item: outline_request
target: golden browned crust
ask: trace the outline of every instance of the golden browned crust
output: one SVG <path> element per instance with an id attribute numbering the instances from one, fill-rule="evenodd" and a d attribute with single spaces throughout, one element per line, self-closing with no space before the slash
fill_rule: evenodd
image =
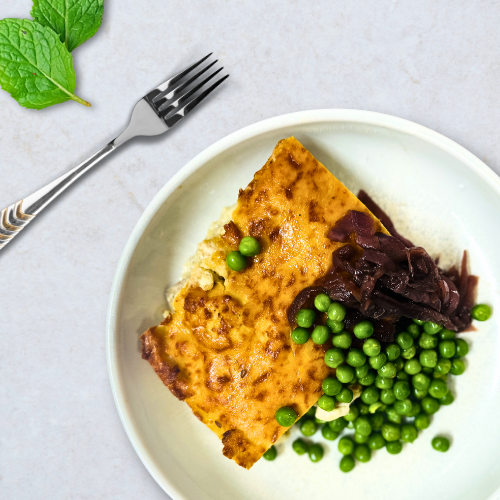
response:
<path id="1" fill-rule="evenodd" d="M 276 410 L 283 406 L 292 406 L 300 417 L 316 402 L 322 392 L 322 381 L 331 372 L 324 362 L 324 352 L 330 345 L 319 346 L 311 342 L 301 345 L 292 342 L 286 311 L 297 294 L 327 272 L 332 262 L 332 253 L 343 244 L 331 242 L 326 236 L 329 229 L 351 209 L 370 213 L 362 203 L 297 141 L 291 138 L 280 142 L 264 167 L 257 173 L 247 188 L 239 193 L 238 203 L 224 236 L 209 241 L 213 254 L 203 260 L 203 268 L 214 275 L 214 286 L 208 290 L 188 285 L 181 290 L 174 302 L 175 313 L 162 324 L 149 330 L 143 336 L 143 354 L 175 396 L 186 401 L 197 418 L 208 426 L 223 442 L 223 453 L 243 467 L 250 468 L 287 429 L 278 425 L 274 417 Z M 242 235 L 258 237 L 263 251 L 249 261 L 249 266 L 242 272 L 230 271 L 225 264 L 226 255 L 236 248 Z M 377 230 L 386 231 L 377 219 Z"/>

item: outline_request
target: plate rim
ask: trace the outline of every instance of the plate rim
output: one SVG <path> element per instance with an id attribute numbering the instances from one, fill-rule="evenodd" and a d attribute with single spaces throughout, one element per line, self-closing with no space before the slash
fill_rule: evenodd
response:
<path id="1" fill-rule="evenodd" d="M 426 141 L 458 159 L 477 175 L 490 184 L 500 198 L 500 177 L 480 159 L 464 147 L 440 133 L 411 121 L 391 115 L 370 111 L 347 109 L 318 109 L 290 113 L 266 119 L 247 126 L 232 133 L 219 140 L 199 153 L 172 176 L 153 198 L 135 225 L 120 256 L 113 280 L 107 313 L 106 330 L 106 354 L 108 371 L 113 397 L 119 416 L 128 438 L 144 466 L 162 489 L 175 500 L 189 500 L 159 468 L 139 435 L 129 409 L 119 364 L 117 343 L 118 339 L 117 313 L 120 306 L 123 285 L 131 260 L 143 234 L 160 208 L 181 183 L 209 161 L 226 150 L 254 137 L 294 125 L 301 126 L 323 122 L 348 122 L 380 127 L 408 134 Z"/>

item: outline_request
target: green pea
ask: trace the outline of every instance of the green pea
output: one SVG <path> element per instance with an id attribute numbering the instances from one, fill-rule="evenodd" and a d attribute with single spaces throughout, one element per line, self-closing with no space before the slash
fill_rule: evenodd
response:
<path id="1" fill-rule="evenodd" d="M 440 358 L 437 363 L 434 371 L 442 375 L 445 375 L 450 371 L 452 363 L 450 359 L 442 358 Z"/>
<path id="2" fill-rule="evenodd" d="M 354 367 L 359 367 L 365 364 L 366 362 L 366 355 L 361 351 L 357 349 L 353 348 L 351 348 L 348 353 L 347 356 L 346 362 L 350 365 Z"/>
<path id="3" fill-rule="evenodd" d="M 374 332 L 374 330 L 373 326 L 371 322 L 367 320 L 364 320 L 354 326 L 353 331 L 354 335 L 358 338 L 360 339 L 364 339 L 368 338 L 372 336 Z"/>
<path id="4" fill-rule="evenodd" d="M 401 436 L 400 427 L 400 426 L 393 423 L 385 423 L 382 427 L 381 432 L 384 439 L 389 442 L 393 442 L 399 440 Z"/>
<path id="5" fill-rule="evenodd" d="M 428 334 L 424 332 L 420 337 L 419 340 L 419 346 L 424 349 L 434 349 L 438 344 L 438 340 L 437 336 Z"/>
<path id="6" fill-rule="evenodd" d="M 366 376 L 370 370 L 370 369 L 369 365 L 365 363 L 364 365 L 355 368 L 355 374 L 358 379 L 360 379 Z"/>
<path id="7" fill-rule="evenodd" d="M 422 366 L 422 373 L 429 375 L 431 375 L 435 372 L 434 371 L 433 367 Z"/>
<path id="8" fill-rule="evenodd" d="M 409 349 L 413 344 L 413 339 L 411 335 L 407 332 L 400 332 L 396 337 L 396 341 L 400 348 L 404 350 Z"/>
<path id="9" fill-rule="evenodd" d="M 314 420 L 316 424 L 321 425 L 328 423 L 324 420 L 320 419 L 316 417 L 315 416 Z"/>
<path id="10" fill-rule="evenodd" d="M 402 370 L 397 373 L 396 378 L 397 380 L 408 381 L 409 379 L 409 377 L 407 373 Z M 403 366 L 404 368 L 404 365 Z"/>
<path id="11" fill-rule="evenodd" d="M 420 334 L 420 330 L 417 324 L 411 324 L 407 327 L 407 331 L 412 337 L 414 339 L 418 338 Z"/>
<path id="12" fill-rule="evenodd" d="M 259 242 L 255 238 L 248 236 L 243 237 L 240 243 L 239 248 L 240 253 L 245 256 L 251 257 L 255 256 L 260 253 L 261 248 Z"/>
<path id="13" fill-rule="evenodd" d="M 377 375 L 376 379 L 375 380 L 375 386 L 380 389 L 389 389 L 393 386 L 394 382 L 394 380 L 389 378 L 384 378 Z"/>
<path id="14" fill-rule="evenodd" d="M 464 373 L 465 369 L 465 364 L 463 360 L 459 358 L 457 358 L 452 360 L 452 365 L 450 371 L 451 375 L 460 375 Z"/>
<path id="15" fill-rule="evenodd" d="M 343 321 L 333 321 L 327 318 L 326 322 L 326 326 L 330 328 L 331 331 L 335 334 L 343 332 L 345 326 Z"/>
<path id="16" fill-rule="evenodd" d="M 296 316 L 296 322 L 299 327 L 310 328 L 313 324 L 316 316 L 315 312 L 311 309 L 300 309 Z"/>
<path id="17" fill-rule="evenodd" d="M 325 439 L 333 441 L 334 440 L 338 438 L 339 433 L 334 431 L 327 425 L 326 425 L 324 426 L 323 426 L 321 431 L 323 436 Z"/>
<path id="18" fill-rule="evenodd" d="M 354 371 L 352 367 L 348 365 L 342 365 L 337 367 L 336 372 L 336 376 L 338 380 L 344 384 L 346 384 L 351 383 L 354 378 Z"/>
<path id="19" fill-rule="evenodd" d="M 347 387 L 344 387 L 335 397 L 339 402 L 348 403 L 352 402 L 353 398 L 353 391 Z"/>
<path id="20" fill-rule="evenodd" d="M 343 349 L 347 349 L 351 346 L 352 342 L 352 338 L 348 331 L 343 331 L 342 333 L 334 335 L 332 339 L 332 342 L 335 347 Z"/>
<path id="21" fill-rule="evenodd" d="M 452 358 L 455 354 L 456 350 L 456 346 L 454 341 L 452 340 L 444 340 L 439 343 L 439 350 L 442 357 L 447 358 Z"/>
<path id="22" fill-rule="evenodd" d="M 351 422 L 355 421 L 358 417 L 360 413 L 359 407 L 358 406 L 354 404 L 349 407 L 349 411 L 344 417 L 344 418 L 347 422 Z"/>
<path id="23" fill-rule="evenodd" d="M 412 443 L 417 439 L 418 435 L 418 431 L 416 427 L 416 426 L 410 424 L 406 424 L 401 427 L 401 440 L 404 442 L 408 443 Z"/>
<path id="24" fill-rule="evenodd" d="M 308 453 L 309 457 L 312 462 L 318 462 L 323 458 L 324 452 L 323 447 L 319 444 L 313 444 L 308 448 Z"/>
<path id="25" fill-rule="evenodd" d="M 422 373 L 418 373 L 412 377 L 412 383 L 415 388 L 421 390 L 427 390 L 430 384 L 431 380 L 428 376 Z"/>
<path id="26" fill-rule="evenodd" d="M 460 357 L 464 357 L 468 354 L 469 348 L 468 343 L 463 339 L 459 338 L 458 340 L 457 338 L 455 342 L 456 346 L 456 356 Z"/>
<path id="27" fill-rule="evenodd" d="M 317 310 L 321 312 L 327 312 L 330 305 L 331 305 L 332 301 L 330 297 L 326 294 L 324 293 L 320 293 L 315 297 L 314 301 L 314 305 Z"/>
<path id="28" fill-rule="evenodd" d="M 226 262 L 228 266 L 231 270 L 238 272 L 244 270 L 247 265 L 247 260 L 241 253 L 237 251 L 233 251 L 228 254 L 226 258 Z"/>
<path id="29" fill-rule="evenodd" d="M 407 399 L 405 399 L 401 401 L 399 400 L 394 403 L 394 407 L 397 413 L 401 415 L 408 416 L 412 411 L 412 404 L 411 400 Z"/>
<path id="30" fill-rule="evenodd" d="M 370 419 L 366 416 L 361 416 L 355 420 L 354 423 L 355 432 L 365 436 L 369 436 L 371 434 L 372 430 Z"/>
<path id="31" fill-rule="evenodd" d="M 429 334 L 434 335 L 440 332 L 443 328 L 443 326 L 433 322 L 425 322 L 423 326 L 425 332 Z"/>
<path id="32" fill-rule="evenodd" d="M 369 437 L 361 434 L 357 432 L 355 432 L 354 437 L 354 442 L 359 444 L 363 444 L 367 442 Z"/>
<path id="33" fill-rule="evenodd" d="M 444 396 L 439 399 L 440 404 L 443 405 L 449 405 L 453 403 L 454 401 L 454 397 L 451 391 L 447 391 L 449 392 Z"/>
<path id="34" fill-rule="evenodd" d="M 439 399 L 443 397 L 447 394 L 449 390 L 446 384 L 443 380 L 437 379 L 433 379 L 430 384 L 428 391 L 430 395 L 431 396 L 437 399 Z"/>
<path id="35" fill-rule="evenodd" d="M 356 459 L 361 462 L 364 463 L 368 462 L 371 458 L 371 452 L 370 447 L 364 444 L 360 444 L 362 445 L 357 445 L 355 448 L 354 454 Z"/>
<path id="36" fill-rule="evenodd" d="M 383 353 L 379 353 L 378 355 L 370 357 L 368 361 L 369 361 L 370 366 L 376 370 L 377 370 L 386 364 L 387 360 L 387 356 Z"/>
<path id="37" fill-rule="evenodd" d="M 400 372 L 404 367 L 405 360 L 400 357 L 394 361 L 394 365 L 396 369 L 397 372 Z M 412 349 L 411 347 L 410 349 Z"/>
<path id="38" fill-rule="evenodd" d="M 369 413 L 369 406 L 363 403 L 359 403 L 358 401 L 357 405 L 359 408 L 361 416 L 362 415 L 368 415 Z"/>
<path id="39" fill-rule="evenodd" d="M 376 376 L 376 372 L 373 372 L 375 371 L 369 369 L 367 375 L 359 379 L 359 383 L 364 386 L 370 386 L 375 382 Z"/>
<path id="40" fill-rule="evenodd" d="M 407 360 L 412 358 L 416 355 L 417 351 L 416 347 L 417 346 L 413 345 L 407 349 L 403 350 L 401 354 L 402 358 L 407 359 Z"/>
<path id="41" fill-rule="evenodd" d="M 372 415 L 371 414 L 370 418 L 372 429 L 375 431 L 380 430 L 384 422 L 384 417 L 383 413 L 376 413 Z"/>
<path id="42" fill-rule="evenodd" d="M 454 340 L 456 335 L 454 331 L 449 330 L 445 328 L 444 329 L 440 331 L 438 335 L 440 340 Z"/>
<path id="43" fill-rule="evenodd" d="M 343 437 L 339 440 L 338 445 L 338 449 L 341 454 L 345 455 L 349 455 L 353 453 L 354 449 L 354 442 L 348 437 Z"/>
<path id="44" fill-rule="evenodd" d="M 315 434 L 318 428 L 318 426 L 314 420 L 308 419 L 300 422 L 300 430 L 303 435 L 307 437 L 309 437 Z"/>
<path id="45" fill-rule="evenodd" d="M 304 344 L 309 340 L 310 334 L 308 330 L 304 328 L 299 327 L 294 330 L 293 331 L 291 335 L 292 340 L 297 344 Z"/>
<path id="46" fill-rule="evenodd" d="M 327 313 L 329 319 L 333 321 L 339 322 L 343 321 L 346 315 L 346 310 L 345 306 L 338 302 L 332 302 L 328 308 Z"/>
<path id="47" fill-rule="evenodd" d="M 434 437 L 432 441 L 432 447 L 437 451 L 443 452 L 447 452 L 450 446 L 450 443 L 448 439 L 444 437 Z"/>
<path id="48" fill-rule="evenodd" d="M 273 444 L 263 455 L 264 459 L 271 461 L 276 459 L 277 453 L 275 446 Z"/>
<path id="49" fill-rule="evenodd" d="M 328 339 L 330 335 L 330 330 L 325 326 L 319 325 L 315 327 L 311 336 L 312 341 L 317 345 L 321 345 L 325 343 Z"/>
<path id="50" fill-rule="evenodd" d="M 303 454 L 307 453 L 309 447 L 307 443 L 300 438 L 298 438 L 293 442 L 292 447 L 295 452 L 299 455 L 303 455 Z"/>
<path id="51" fill-rule="evenodd" d="M 277 410 L 275 414 L 275 418 L 279 425 L 285 427 L 290 427 L 294 423 L 297 418 L 297 414 L 293 408 L 285 406 Z"/>
<path id="52" fill-rule="evenodd" d="M 322 389 L 325 394 L 329 396 L 334 396 L 338 394 L 341 390 L 342 386 L 341 382 L 337 379 L 332 377 L 328 377 L 323 380 L 322 387 Z"/>
<path id="53" fill-rule="evenodd" d="M 338 418 L 334 420 L 329 422 L 328 425 L 332 430 L 338 433 L 342 432 L 347 425 L 347 421 L 343 418 Z"/>
<path id="54" fill-rule="evenodd" d="M 404 368 L 405 373 L 409 375 L 413 375 L 418 374 L 421 370 L 422 368 L 418 360 L 414 359 L 413 359 L 406 361 Z"/>
<path id="55" fill-rule="evenodd" d="M 430 425 L 430 416 L 425 413 L 420 413 L 415 417 L 414 424 L 419 430 L 423 430 L 429 427 Z"/>
<path id="56" fill-rule="evenodd" d="M 334 348 L 327 351 L 326 352 L 324 358 L 326 365 L 330 367 L 331 368 L 336 368 L 344 362 L 344 355 L 342 351 L 338 348 Z"/>
<path id="57" fill-rule="evenodd" d="M 427 389 L 421 390 L 414 387 L 413 389 L 413 393 L 414 397 L 420 400 L 424 398 L 428 394 L 428 390 Z"/>
<path id="58" fill-rule="evenodd" d="M 364 403 L 369 405 L 378 401 L 380 396 L 380 392 L 377 388 L 373 386 L 369 386 L 362 392 L 361 399 Z"/>
<path id="59" fill-rule="evenodd" d="M 383 377 L 388 378 L 393 378 L 396 376 L 397 370 L 395 365 L 391 362 L 388 362 L 378 370 L 378 374 Z"/>
<path id="60" fill-rule="evenodd" d="M 394 407 L 392 406 L 391 406 L 387 408 L 386 413 L 386 414 L 388 421 L 393 423 L 400 424 L 402 421 L 402 415 L 398 413 Z"/>
<path id="61" fill-rule="evenodd" d="M 485 321 L 489 319 L 491 315 L 491 307 L 485 304 L 478 304 L 473 307 L 471 313 L 472 318 L 479 321 Z"/>
<path id="62" fill-rule="evenodd" d="M 368 356 L 372 357 L 373 356 L 377 356 L 381 351 L 381 346 L 380 342 L 376 339 L 370 338 L 365 341 L 362 348 L 364 353 Z"/>
<path id="63" fill-rule="evenodd" d="M 352 471 L 355 466 L 355 461 L 353 457 L 349 455 L 346 455 L 341 459 L 339 467 L 341 471 L 347 473 L 351 471 Z"/>
<path id="64" fill-rule="evenodd" d="M 393 391 L 396 398 L 396 399 L 401 401 L 407 398 L 410 394 L 410 387 L 408 382 L 404 381 L 398 381 L 394 384 Z"/>
<path id="65" fill-rule="evenodd" d="M 392 389 L 385 389 L 381 391 L 380 396 L 380 400 L 385 404 L 389 405 L 395 402 L 396 398 Z"/>
<path id="66" fill-rule="evenodd" d="M 368 441 L 368 445 L 371 450 L 377 450 L 381 449 L 386 445 L 386 441 L 385 440 L 382 436 L 380 432 L 376 432 L 371 434 Z"/>
<path id="67" fill-rule="evenodd" d="M 416 319 L 411 320 L 417 325 L 420 326 L 424 325 L 425 321 L 420 320 Z"/>
<path id="68" fill-rule="evenodd" d="M 412 418 L 417 416 L 422 410 L 420 403 L 417 401 L 412 401 L 412 408 L 410 412 L 410 413 L 406 416 Z"/>
<path id="69" fill-rule="evenodd" d="M 387 442 L 386 448 L 389 453 L 394 455 L 399 454 L 402 450 L 403 446 L 401 442 L 402 441 L 396 441 L 388 443 Z"/>
<path id="70" fill-rule="evenodd" d="M 393 344 L 388 344 L 385 348 L 385 352 L 388 360 L 390 361 L 394 361 L 395 360 L 400 356 L 401 352 L 401 348 L 397 344 L 391 343 Z"/>
<path id="71" fill-rule="evenodd" d="M 331 412 L 335 407 L 336 402 L 334 398 L 325 394 L 324 394 L 319 398 L 318 402 L 318 406 L 322 409 L 328 412 Z"/>
<path id="72" fill-rule="evenodd" d="M 420 354 L 420 364 L 425 367 L 433 368 L 436 366 L 438 358 L 436 351 L 432 350 L 423 350 Z"/>
<path id="73" fill-rule="evenodd" d="M 438 401 L 435 399 L 431 397 L 426 397 L 422 399 L 421 404 L 424 411 L 426 413 L 430 415 L 436 413 L 439 409 L 440 405 Z"/>

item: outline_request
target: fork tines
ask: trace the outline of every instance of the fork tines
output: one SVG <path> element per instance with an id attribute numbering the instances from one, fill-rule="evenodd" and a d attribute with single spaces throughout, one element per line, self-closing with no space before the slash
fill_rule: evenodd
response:
<path id="1" fill-rule="evenodd" d="M 190 112 L 198 104 L 224 81 L 229 75 L 218 75 L 224 68 L 216 66 L 217 60 L 211 61 L 209 59 L 212 54 L 208 55 L 168 80 L 146 95 L 146 99 L 150 105 L 169 128 Z"/>

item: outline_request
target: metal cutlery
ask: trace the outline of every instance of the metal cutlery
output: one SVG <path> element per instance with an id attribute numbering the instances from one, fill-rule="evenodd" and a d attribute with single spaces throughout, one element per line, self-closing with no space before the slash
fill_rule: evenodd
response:
<path id="1" fill-rule="evenodd" d="M 165 133 L 189 113 L 223 82 L 230 75 L 221 75 L 222 68 L 216 68 L 217 60 L 210 61 L 211 53 L 160 85 L 140 99 L 133 110 L 129 125 L 123 132 L 85 161 L 65 174 L 34 193 L 3 210 L 0 214 L 0 250 L 4 247 L 32 221 L 40 212 L 72 184 L 100 161 L 127 141 L 137 136 L 152 136 Z"/>

